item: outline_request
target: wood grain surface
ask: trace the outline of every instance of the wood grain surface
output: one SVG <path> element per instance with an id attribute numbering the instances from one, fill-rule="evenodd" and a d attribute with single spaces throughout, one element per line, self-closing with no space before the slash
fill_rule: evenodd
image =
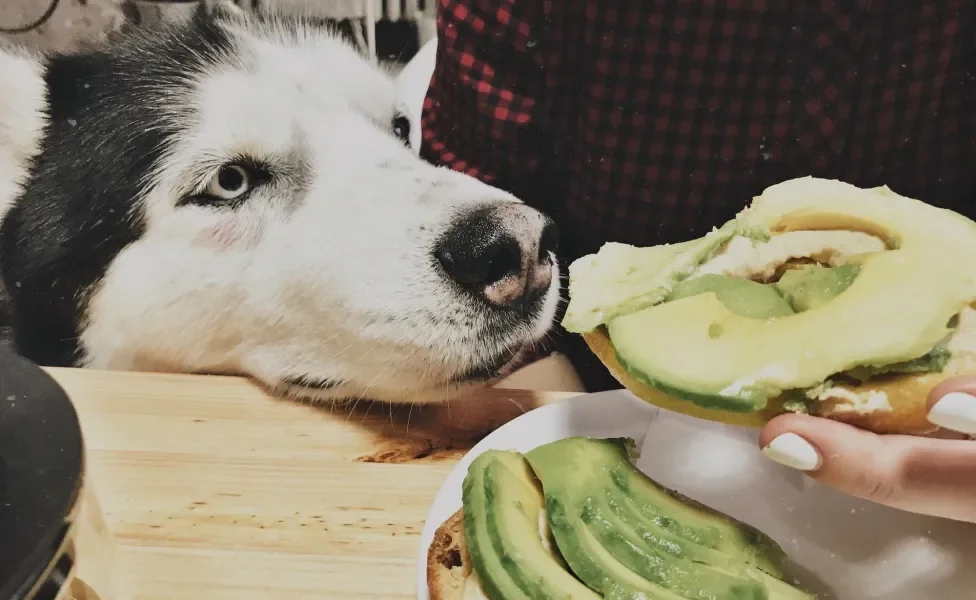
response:
<path id="1" fill-rule="evenodd" d="M 539 393 L 507 389 L 488 390 L 441 406 L 426 409 L 362 403 L 344 408 L 311 406 L 269 397 L 257 384 L 238 378 L 49 369 L 77 406 L 87 444 L 91 477 L 117 547 L 117 567 L 127 575 L 134 598 L 139 600 L 360 599 L 406 599 L 415 597 L 414 574 L 421 530 L 432 499 L 455 463 L 484 435 L 527 410 L 575 395 L 567 392 Z"/>

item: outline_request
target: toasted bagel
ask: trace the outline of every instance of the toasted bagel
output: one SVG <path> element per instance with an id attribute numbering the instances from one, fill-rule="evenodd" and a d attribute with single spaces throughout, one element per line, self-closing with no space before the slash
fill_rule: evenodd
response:
<path id="1" fill-rule="evenodd" d="M 939 373 L 903 374 L 880 377 L 859 385 L 838 385 L 834 387 L 857 394 L 880 392 L 886 395 L 891 410 L 858 410 L 850 403 L 833 397 L 821 402 L 809 403 L 813 408 L 811 414 L 850 424 L 875 433 L 920 435 L 930 433 L 938 429 L 927 420 L 927 396 L 935 387 L 950 377 L 967 374 L 976 374 L 976 370 L 963 372 L 958 369 L 947 369 Z M 761 428 L 774 417 L 791 412 L 784 406 L 782 397 L 772 398 L 763 410 L 755 412 L 732 412 L 705 408 L 688 401 L 673 397 L 636 379 L 622 367 L 605 328 L 601 327 L 583 335 L 590 350 L 598 357 L 620 384 L 636 396 L 663 409 L 690 416 L 733 425 Z"/>

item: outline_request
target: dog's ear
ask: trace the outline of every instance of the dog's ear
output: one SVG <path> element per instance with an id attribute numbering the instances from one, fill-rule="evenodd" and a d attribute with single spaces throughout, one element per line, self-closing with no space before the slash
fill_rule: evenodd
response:
<path id="1" fill-rule="evenodd" d="M 410 141 L 410 147 L 419 150 L 421 141 L 421 116 L 424 102 L 434 70 L 436 64 L 437 42 L 436 37 L 426 43 L 408 63 L 397 77 L 397 110 L 411 122 Z"/>
<path id="2" fill-rule="evenodd" d="M 0 40 L 0 99 L 0 223 L 12 203 L 21 194 L 21 186 L 25 183 L 32 160 L 39 152 L 47 120 L 47 91 L 44 76 L 44 58 L 12 45 L 6 45 Z"/>

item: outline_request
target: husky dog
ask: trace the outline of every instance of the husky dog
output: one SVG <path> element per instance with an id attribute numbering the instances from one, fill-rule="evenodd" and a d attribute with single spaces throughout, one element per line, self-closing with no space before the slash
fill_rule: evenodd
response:
<path id="1" fill-rule="evenodd" d="M 42 56 L 9 47 L 0 48 L 0 267 L 15 350 L 39 364 L 107 369 L 252 375 L 275 392 L 313 399 L 364 398 L 427 404 L 506 375 L 552 326 L 559 295 L 555 229 L 548 219 L 511 195 L 462 174 L 425 163 L 418 155 L 420 107 L 433 64 L 432 50 L 426 47 L 397 79 L 371 63 L 329 29 L 301 19 L 200 11 L 191 19 L 73 54 Z"/>

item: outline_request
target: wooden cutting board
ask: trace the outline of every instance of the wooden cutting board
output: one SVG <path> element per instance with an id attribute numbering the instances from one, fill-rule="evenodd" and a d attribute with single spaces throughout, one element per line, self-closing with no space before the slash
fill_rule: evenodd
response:
<path id="1" fill-rule="evenodd" d="M 415 597 L 415 568 L 425 516 L 439 487 L 457 461 L 484 435 L 527 410 L 575 395 L 563 392 L 539 393 L 514 390 L 486 390 L 470 398 L 427 409 L 361 403 L 345 408 L 315 407 L 269 397 L 257 384 L 238 378 L 49 369 L 77 406 L 88 447 L 91 477 L 117 547 L 117 564 L 137 600 L 364 599 L 407 599 Z"/>

